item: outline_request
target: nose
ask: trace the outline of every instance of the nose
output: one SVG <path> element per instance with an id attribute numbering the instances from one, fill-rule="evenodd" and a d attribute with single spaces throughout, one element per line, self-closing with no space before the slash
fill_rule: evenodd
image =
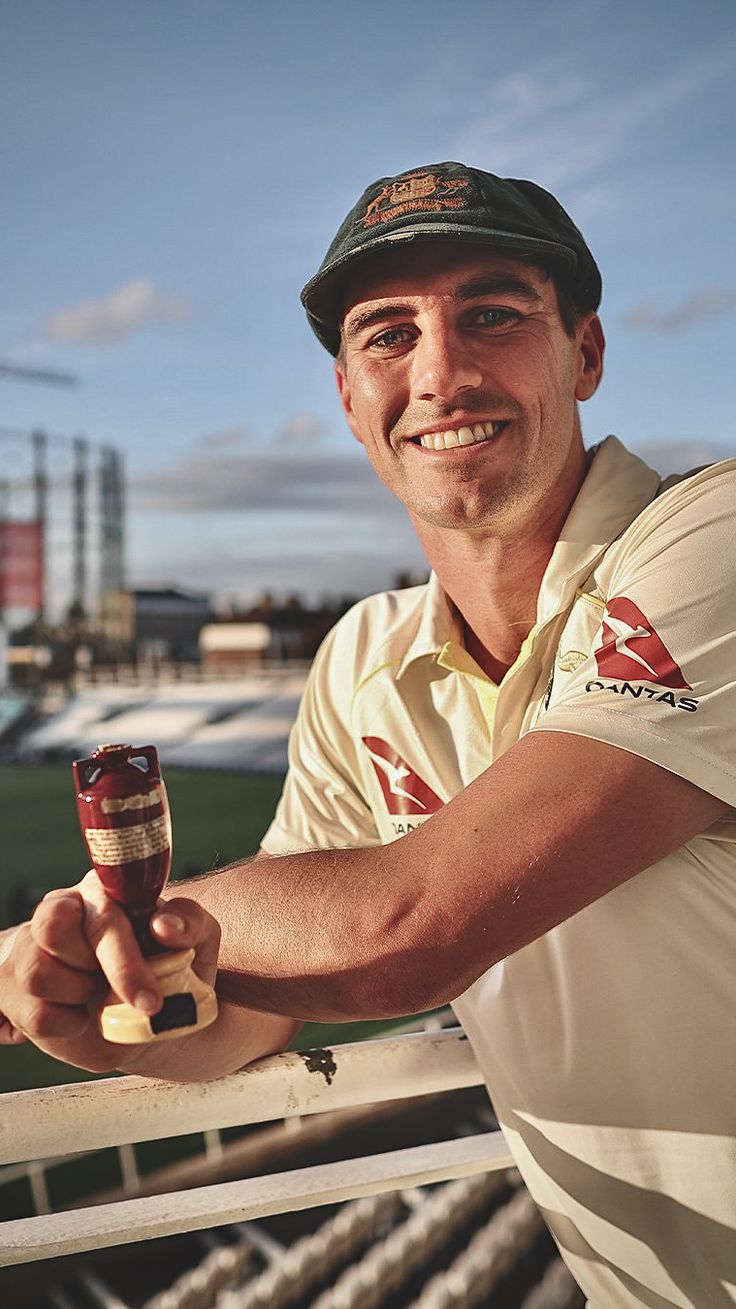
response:
<path id="1" fill-rule="evenodd" d="M 414 346 L 412 358 L 411 390 L 413 398 L 427 400 L 439 399 L 448 402 L 454 401 L 461 391 L 479 389 L 483 380 L 483 372 L 473 355 L 468 343 L 450 323 L 436 322 L 425 325 Z"/>

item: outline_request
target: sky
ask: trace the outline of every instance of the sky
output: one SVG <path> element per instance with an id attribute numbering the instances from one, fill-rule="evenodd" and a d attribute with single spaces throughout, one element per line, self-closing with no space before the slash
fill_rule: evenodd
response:
<path id="1" fill-rule="evenodd" d="M 0 0 L 0 361 L 77 375 L 76 387 L 41 386 L 0 375 L 0 457 L 18 507 L 28 470 L 18 432 L 41 426 L 54 435 L 60 479 L 67 439 L 79 434 L 122 450 L 127 474 L 127 581 L 140 586 L 175 584 L 245 604 L 265 589 L 317 601 L 326 595 L 361 594 L 390 586 L 399 570 L 420 573 L 426 567 L 403 511 L 377 482 L 340 414 L 329 356 L 309 332 L 298 298 L 344 216 L 370 181 L 424 164 L 456 159 L 501 175 L 531 178 L 555 193 L 582 228 L 602 270 L 608 354 L 604 384 L 581 414 L 589 445 L 613 431 L 665 472 L 736 453 L 735 395 L 736 313 L 734 139 L 736 135 L 736 5 L 730 0 L 473 0 L 452 8 L 444 0 L 251 3 L 229 0 Z"/>

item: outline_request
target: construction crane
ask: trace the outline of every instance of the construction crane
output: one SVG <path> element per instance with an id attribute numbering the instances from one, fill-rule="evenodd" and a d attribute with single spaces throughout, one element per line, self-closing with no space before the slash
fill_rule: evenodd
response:
<path id="1" fill-rule="evenodd" d="M 57 370 L 35 369 L 18 365 L 6 360 L 0 359 L 0 376 L 6 376 L 15 380 L 34 382 L 44 384 L 64 386 L 76 386 L 79 379 L 74 375 Z"/>

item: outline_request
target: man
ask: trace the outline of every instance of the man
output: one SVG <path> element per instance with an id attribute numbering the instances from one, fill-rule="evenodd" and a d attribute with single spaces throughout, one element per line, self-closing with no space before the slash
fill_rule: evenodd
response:
<path id="1" fill-rule="evenodd" d="M 555 200 L 536 186 L 445 162 L 375 183 L 352 210 L 302 297 L 313 329 L 336 359 L 337 386 L 348 422 L 378 474 L 405 505 L 434 571 L 428 587 L 373 597 L 357 606 L 328 637 L 315 663 L 291 744 L 289 777 L 262 858 L 190 885 L 158 914 L 156 931 L 166 945 L 194 944 L 203 976 L 214 979 L 220 924 L 219 1020 L 200 1035 L 122 1056 L 99 1037 L 88 1010 L 103 970 L 121 996 L 152 1013 L 161 1000 L 121 915 L 89 874 L 79 887 L 47 896 L 31 922 L 7 940 L 0 978 L 5 1041 L 26 1039 L 81 1066 L 193 1079 L 223 1073 L 288 1043 L 300 1019 L 338 1020 L 408 1013 L 453 1000 L 487 1078 L 510 1147 L 576 1278 L 594 1306 L 721 1306 L 736 1298 L 736 1136 L 732 1029 L 736 768 L 733 723 L 735 618 L 732 550 L 736 460 L 666 485 L 613 437 L 586 453 L 577 409 L 601 381 L 604 340 L 598 315 L 601 276 L 581 234 Z"/>

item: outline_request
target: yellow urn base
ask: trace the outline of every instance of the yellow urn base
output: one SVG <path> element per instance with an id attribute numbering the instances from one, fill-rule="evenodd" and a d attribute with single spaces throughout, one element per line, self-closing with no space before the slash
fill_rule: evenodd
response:
<path id="1" fill-rule="evenodd" d="M 191 965 L 194 958 L 194 950 L 190 948 L 153 957 L 147 961 L 159 979 L 164 998 L 162 1007 L 157 1014 L 148 1015 L 128 1004 L 120 1001 L 110 992 L 111 1003 L 106 1003 L 100 1011 L 99 1025 L 102 1036 L 112 1043 L 127 1045 L 178 1039 L 209 1026 L 217 1017 L 217 999 L 213 988 L 199 978 L 192 970 Z"/>

